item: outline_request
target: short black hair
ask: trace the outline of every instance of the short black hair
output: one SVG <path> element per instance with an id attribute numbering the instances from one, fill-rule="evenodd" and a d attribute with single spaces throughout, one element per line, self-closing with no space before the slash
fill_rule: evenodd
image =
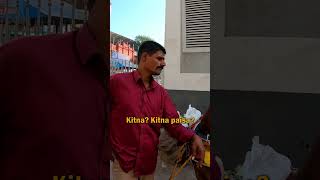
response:
<path id="1" fill-rule="evenodd" d="M 160 50 L 165 54 L 166 54 L 166 51 L 164 47 L 158 43 L 154 41 L 144 41 L 140 46 L 138 50 L 138 65 L 140 62 L 140 58 L 141 60 L 142 53 L 146 52 L 147 53 L 150 55 L 154 54 L 155 53 Z"/>

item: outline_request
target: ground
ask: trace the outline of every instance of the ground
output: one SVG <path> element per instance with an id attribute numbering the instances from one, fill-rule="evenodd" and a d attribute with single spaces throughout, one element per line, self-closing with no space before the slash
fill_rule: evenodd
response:
<path id="1" fill-rule="evenodd" d="M 173 168 L 172 166 L 164 166 L 159 157 L 155 174 L 155 180 L 169 180 L 170 175 Z M 175 179 L 176 180 L 196 180 L 195 174 L 193 168 L 191 164 L 189 165 L 187 165 Z"/>
<path id="2" fill-rule="evenodd" d="M 165 166 L 162 162 L 158 156 L 158 161 L 156 170 L 155 175 L 155 180 L 169 180 L 170 175 L 173 168 L 172 166 Z M 191 165 L 187 165 L 174 180 L 196 180 L 196 179 L 193 168 Z M 111 180 L 113 180 L 112 177 Z"/>

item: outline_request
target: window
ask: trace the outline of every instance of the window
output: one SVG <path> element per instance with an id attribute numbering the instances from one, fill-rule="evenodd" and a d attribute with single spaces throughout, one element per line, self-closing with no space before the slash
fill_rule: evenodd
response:
<path id="1" fill-rule="evenodd" d="M 210 0 L 183 0 L 182 7 L 182 26 L 183 52 L 210 52 Z"/>

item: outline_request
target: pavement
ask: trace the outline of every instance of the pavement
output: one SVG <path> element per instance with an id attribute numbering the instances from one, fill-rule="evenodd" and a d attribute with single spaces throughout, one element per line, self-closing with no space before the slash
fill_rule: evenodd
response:
<path id="1" fill-rule="evenodd" d="M 155 176 L 155 180 L 169 180 L 173 166 L 167 165 L 166 165 L 161 161 L 160 157 L 158 157 L 157 168 L 156 166 Z M 196 180 L 196 177 L 193 168 L 191 164 L 189 165 L 188 163 L 188 165 L 184 167 L 184 168 L 180 173 L 174 180 Z M 111 169 L 112 163 L 111 164 L 110 169 L 110 173 L 112 173 Z M 113 180 L 112 175 L 111 176 L 111 180 Z"/>
<path id="2" fill-rule="evenodd" d="M 157 167 L 156 169 L 155 176 L 155 180 L 169 180 L 170 175 L 173 168 L 173 166 L 167 165 L 158 157 Z M 196 178 L 192 165 L 189 163 L 188 165 L 184 167 L 184 168 L 180 173 L 174 180 L 196 180 Z"/>

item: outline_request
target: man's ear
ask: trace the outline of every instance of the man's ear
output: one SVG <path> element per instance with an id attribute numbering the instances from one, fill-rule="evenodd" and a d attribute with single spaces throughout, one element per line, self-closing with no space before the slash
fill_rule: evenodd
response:
<path id="1" fill-rule="evenodd" d="M 141 59 L 140 61 L 145 62 L 147 58 L 148 55 L 145 51 L 143 54 L 142 52 Z"/>

